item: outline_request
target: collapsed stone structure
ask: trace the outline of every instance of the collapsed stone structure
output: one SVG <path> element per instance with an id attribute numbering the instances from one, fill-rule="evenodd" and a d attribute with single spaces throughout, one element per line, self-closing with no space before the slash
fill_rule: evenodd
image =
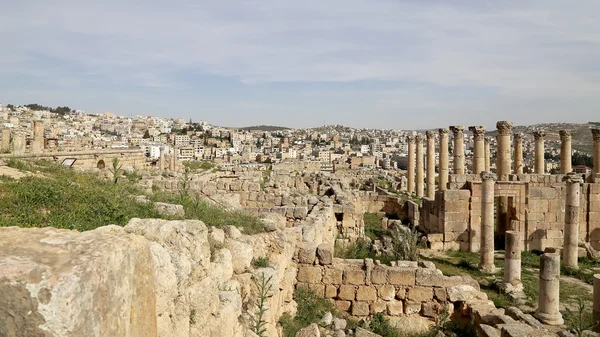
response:
<path id="1" fill-rule="evenodd" d="M 412 203 L 408 208 L 414 210 L 409 216 L 413 223 L 418 223 L 421 229 L 427 233 L 431 249 L 459 249 L 478 253 L 481 247 L 483 218 L 491 216 L 482 207 L 482 198 L 487 198 L 488 206 L 496 209 L 491 221 L 497 220 L 497 226 L 494 234 L 496 247 L 503 248 L 504 237 L 507 230 L 520 232 L 524 250 L 543 250 L 548 247 L 562 247 L 565 239 L 569 238 L 571 245 L 586 241 L 595 249 L 600 250 L 600 176 L 595 164 L 594 173 L 575 185 L 568 183 L 567 175 L 571 169 L 571 133 L 567 130 L 561 131 L 561 174 L 549 174 L 544 171 L 544 132 L 535 132 L 535 165 L 533 174 L 523 174 L 522 135 L 515 135 L 511 146 L 512 123 L 500 120 L 497 124 L 497 140 L 496 175 L 492 195 L 483 194 L 485 180 L 480 177 L 483 168 L 488 169 L 485 158 L 489 157 L 483 136 L 484 127 L 471 127 L 474 137 L 473 174 L 465 174 L 464 161 L 463 126 L 450 127 L 454 134 L 454 170 L 446 182 L 445 172 L 447 164 L 448 151 L 445 145 L 445 129 L 441 129 L 439 141 L 439 186 L 432 199 L 430 195 L 420 198 L 421 204 Z M 594 162 L 600 157 L 600 129 L 592 129 L 595 147 Z M 576 218 L 580 225 L 577 230 L 578 240 L 571 239 Z M 411 187 L 411 174 L 408 174 L 408 183 Z M 565 213 L 565 203 L 569 210 Z M 577 204 L 573 198 L 579 198 Z M 434 154 L 427 153 L 428 158 Z M 416 181 L 417 186 L 423 183 Z"/>

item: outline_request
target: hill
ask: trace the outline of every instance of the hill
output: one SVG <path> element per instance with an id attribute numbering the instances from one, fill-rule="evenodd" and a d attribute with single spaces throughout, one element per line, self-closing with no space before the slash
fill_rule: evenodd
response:
<path id="1" fill-rule="evenodd" d="M 257 126 L 250 126 L 246 127 L 236 128 L 237 130 L 246 131 L 266 131 L 270 132 L 275 131 L 279 131 L 290 130 L 290 128 L 286 127 L 277 126 L 265 125 L 259 125 Z"/>

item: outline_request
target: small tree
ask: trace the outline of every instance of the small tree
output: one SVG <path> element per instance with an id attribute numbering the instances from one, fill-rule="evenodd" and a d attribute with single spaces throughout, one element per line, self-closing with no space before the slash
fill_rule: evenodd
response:
<path id="1" fill-rule="evenodd" d="M 112 163 L 112 169 L 109 169 L 109 170 L 113 176 L 113 181 L 114 185 L 117 185 L 119 179 L 122 173 L 122 164 L 120 164 L 119 159 L 116 157 L 114 157 Z"/>

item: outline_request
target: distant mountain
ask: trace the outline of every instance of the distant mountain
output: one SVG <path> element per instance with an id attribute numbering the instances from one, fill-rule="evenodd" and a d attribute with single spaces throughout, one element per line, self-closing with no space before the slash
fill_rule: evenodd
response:
<path id="1" fill-rule="evenodd" d="M 277 126 L 265 125 L 260 125 L 256 126 L 252 126 L 237 128 L 237 130 L 248 131 L 266 131 L 270 132 L 275 131 L 279 131 L 290 130 L 290 128 L 286 127 Z"/>

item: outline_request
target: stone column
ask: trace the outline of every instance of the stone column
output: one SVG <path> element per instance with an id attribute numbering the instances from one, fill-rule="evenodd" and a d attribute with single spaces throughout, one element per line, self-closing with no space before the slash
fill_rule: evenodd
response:
<path id="1" fill-rule="evenodd" d="M 593 156 L 593 173 L 595 174 L 599 174 L 600 172 L 600 129 L 592 129 L 593 141 L 594 141 Z"/>
<path id="2" fill-rule="evenodd" d="M 512 122 L 508 121 L 499 121 L 496 125 L 498 133 L 497 140 L 497 150 L 496 167 L 497 171 L 498 181 L 508 181 L 508 176 L 511 170 L 511 158 L 510 139 L 512 127 Z"/>
<path id="3" fill-rule="evenodd" d="M 532 134 L 534 135 L 535 143 L 534 166 L 534 174 L 545 174 L 545 162 L 544 155 L 545 151 L 544 146 L 544 142 L 545 132 L 541 131 L 536 131 Z"/>
<path id="4" fill-rule="evenodd" d="M 441 128 L 438 130 L 439 134 L 439 176 L 438 180 L 439 186 L 439 190 L 442 191 L 447 189 L 448 177 L 449 172 L 448 165 L 448 136 L 449 130 L 446 128 Z"/>
<path id="5" fill-rule="evenodd" d="M 513 135 L 514 160 L 514 168 L 513 173 L 516 174 L 523 174 L 523 156 L 522 139 L 522 135 L 521 133 L 517 133 Z"/>
<path id="6" fill-rule="evenodd" d="M 427 145 L 427 151 L 426 174 L 426 184 L 427 198 L 431 199 L 435 199 L 435 134 L 431 131 L 426 131 Z"/>
<path id="7" fill-rule="evenodd" d="M 160 148 L 159 163 L 159 169 L 160 171 L 164 171 L 165 169 L 165 148 L 161 146 Z"/>
<path id="8" fill-rule="evenodd" d="M 486 137 L 484 140 L 484 150 L 485 166 L 485 170 L 486 172 L 490 172 L 491 170 L 491 155 L 490 142 L 490 138 Z"/>
<path id="9" fill-rule="evenodd" d="M 43 139 L 44 125 L 42 121 L 38 120 L 34 121 L 33 122 L 33 140 L 31 144 L 31 152 L 34 153 L 41 153 L 43 149 Z"/>
<path id="10" fill-rule="evenodd" d="M 562 316 L 559 310 L 559 289 L 560 267 L 560 255 L 557 253 L 546 253 L 541 256 L 540 261 L 539 292 L 538 307 L 534 315 L 535 317 L 545 324 L 552 325 L 560 325 L 564 323 Z"/>
<path id="11" fill-rule="evenodd" d="M 479 174 L 485 170 L 485 147 L 484 143 L 485 135 L 485 126 L 472 126 L 468 129 L 473 133 L 474 141 L 474 148 L 473 155 L 472 174 Z"/>
<path id="12" fill-rule="evenodd" d="M 175 170 L 176 172 L 177 154 L 177 150 L 174 146 L 173 151 L 173 152 L 171 156 L 170 167 L 170 171 L 174 172 Z"/>
<path id="13" fill-rule="evenodd" d="M 451 126 L 450 129 L 453 133 L 454 141 L 453 156 L 454 154 L 453 167 L 454 167 L 453 174 L 465 174 L 464 165 L 464 126 Z"/>
<path id="14" fill-rule="evenodd" d="M 581 176 L 573 172 L 571 172 L 562 179 L 566 182 L 565 218 L 563 254 L 563 263 L 565 267 L 574 268 L 578 268 L 578 255 L 579 233 L 579 217 L 580 195 L 581 191 L 580 184 L 583 182 Z"/>
<path id="15" fill-rule="evenodd" d="M 424 138 L 422 134 L 417 134 L 415 138 L 416 144 L 416 198 L 422 198 L 424 194 L 424 173 L 423 150 L 423 142 Z"/>
<path id="16" fill-rule="evenodd" d="M 10 130 L 8 129 L 2 129 L 2 132 L 0 146 L 0 153 L 9 153 L 10 151 Z"/>
<path id="17" fill-rule="evenodd" d="M 594 274 L 593 279 L 593 321 L 595 322 L 600 321 L 600 274 Z M 593 330 L 593 331 L 598 332 L 600 331 L 600 326 L 597 325 Z"/>
<path id="18" fill-rule="evenodd" d="M 572 152 L 571 148 L 572 134 L 572 130 L 560 130 L 559 133 L 561 141 L 560 164 L 560 174 L 564 174 L 568 173 L 572 171 Z"/>
<path id="19" fill-rule="evenodd" d="M 513 291 L 522 291 L 521 274 L 521 240 L 519 231 L 506 231 L 505 240 L 505 259 L 504 282 L 508 290 L 510 286 Z"/>
<path id="20" fill-rule="evenodd" d="M 512 131 L 512 122 L 508 121 L 497 121 L 496 126 L 498 131 L 497 140 L 497 154 L 496 163 L 497 177 L 498 181 L 508 181 L 511 170 L 511 145 L 510 138 Z M 497 218 L 497 230 L 502 237 L 509 226 L 508 207 L 508 197 L 504 196 L 499 198 L 497 210 L 498 213 Z"/>
<path id="21" fill-rule="evenodd" d="M 480 256 L 481 258 L 479 266 L 480 270 L 485 273 L 495 273 L 494 258 L 494 189 L 495 183 L 493 174 L 485 172 L 481 172 L 482 184 L 481 209 L 481 237 Z"/>
<path id="22" fill-rule="evenodd" d="M 26 138 L 24 133 L 18 132 L 13 134 L 11 146 L 11 154 L 19 156 L 25 154 L 26 146 Z"/>
<path id="23" fill-rule="evenodd" d="M 407 192 L 409 195 L 415 193 L 415 137 L 411 135 L 407 137 L 408 147 L 408 157 L 407 178 Z"/>

